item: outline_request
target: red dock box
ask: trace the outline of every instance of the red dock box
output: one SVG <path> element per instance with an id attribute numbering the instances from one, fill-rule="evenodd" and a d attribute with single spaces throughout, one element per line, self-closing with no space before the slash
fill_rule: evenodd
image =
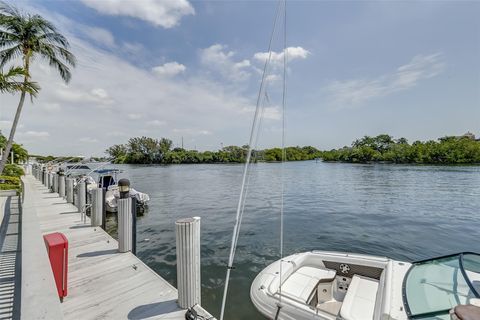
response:
<path id="1" fill-rule="evenodd" d="M 56 232 L 58 233 L 53 233 L 44 235 L 44 239 L 48 254 L 54 276 L 58 292 L 59 297 L 63 302 L 63 297 L 67 296 L 67 284 L 68 262 L 68 241 L 64 234 Z"/>

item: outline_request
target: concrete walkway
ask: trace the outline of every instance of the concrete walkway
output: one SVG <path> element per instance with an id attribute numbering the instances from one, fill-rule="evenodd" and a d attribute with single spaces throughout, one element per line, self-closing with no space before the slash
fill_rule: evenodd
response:
<path id="1" fill-rule="evenodd" d="M 50 192 L 31 175 L 23 178 L 25 184 L 24 221 L 36 219 L 41 233 L 62 232 L 69 240 L 68 269 L 68 295 L 60 305 L 61 317 L 54 318 L 76 319 L 185 319 L 185 310 L 180 309 L 177 304 L 177 290 L 131 253 L 117 253 L 118 242 L 100 228 L 90 226 L 90 219 L 87 218 L 86 224 L 82 223 L 81 216 L 76 207 L 67 203 L 56 194 Z M 22 318 L 29 319 L 39 318 L 52 319 L 47 313 L 39 317 L 34 302 L 30 303 L 23 293 L 24 286 L 40 290 L 34 282 L 39 280 L 32 277 L 22 282 Z M 51 295 L 52 282 L 44 292 L 30 292 L 28 299 L 37 299 L 36 294 Z M 40 238 L 22 242 L 24 251 L 26 246 L 32 246 L 34 242 L 43 244 L 44 239 Z M 200 314 L 206 315 L 206 319 L 212 317 L 199 307 Z M 42 280 L 54 281 L 46 276 Z M 58 302 L 58 296 L 54 293 L 54 299 Z M 57 307 L 52 305 L 53 310 Z"/>
<path id="2" fill-rule="evenodd" d="M 21 285 L 21 280 L 20 259 L 21 255 L 20 238 L 20 207 L 19 198 L 15 193 L 1 192 L 0 195 L 0 320 L 11 319 L 20 319 Z"/>

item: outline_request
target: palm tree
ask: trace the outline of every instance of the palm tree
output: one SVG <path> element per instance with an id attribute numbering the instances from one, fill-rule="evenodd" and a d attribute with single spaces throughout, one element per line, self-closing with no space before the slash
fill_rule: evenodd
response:
<path id="1" fill-rule="evenodd" d="M 3 172 L 7 159 L 7 156 L 11 149 L 16 129 L 24 103 L 25 97 L 28 92 L 28 84 L 32 84 L 30 81 L 30 64 L 33 58 L 40 57 L 44 60 L 48 61 L 49 65 L 57 70 L 64 81 L 68 83 L 71 77 L 70 66 L 75 67 L 75 57 L 69 50 L 69 44 L 66 38 L 60 34 L 54 25 L 39 15 L 24 14 L 15 8 L 5 3 L 0 1 L 0 68 L 2 68 L 8 63 L 20 58 L 22 59 L 23 67 L 23 85 L 20 87 L 21 95 L 12 126 L 4 155 L 0 163 L 0 173 Z"/>
<path id="2" fill-rule="evenodd" d="M 40 89 L 37 83 L 33 82 L 25 82 L 18 78 L 25 77 L 26 72 L 23 68 L 19 67 L 10 67 L 10 69 L 5 73 L 0 72 L 0 93 L 9 93 L 13 94 L 19 92 L 25 91 L 25 92 L 30 94 L 32 98 L 36 96 Z"/>

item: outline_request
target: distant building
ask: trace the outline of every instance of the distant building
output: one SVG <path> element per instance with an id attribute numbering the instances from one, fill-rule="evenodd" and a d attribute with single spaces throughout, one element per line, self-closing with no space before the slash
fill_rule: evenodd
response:
<path id="1" fill-rule="evenodd" d="M 468 131 L 467 133 L 466 133 L 462 136 L 460 137 L 463 137 L 468 138 L 472 140 L 477 140 L 474 138 L 476 138 L 474 134 Z"/>
<path id="2" fill-rule="evenodd" d="M 464 134 L 460 136 L 446 136 L 438 139 L 441 141 L 443 141 L 451 139 L 459 139 L 466 138 L 477 141 L 480 141 L 480 138 L 476 139 L 476 138 L 475 134 L 474 134 L 469 131 Z"/>

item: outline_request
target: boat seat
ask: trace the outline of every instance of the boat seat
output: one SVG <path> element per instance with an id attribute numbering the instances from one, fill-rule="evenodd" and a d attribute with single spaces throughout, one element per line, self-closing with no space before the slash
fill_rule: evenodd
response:
<path id="1" fill-rule="evenodd" d="M 293 299 L 303 303 L 307 303 L 316 289 L 319 283 L 324 282 L 330 282 L 335 279 L 336 271 L 334 270 L 318 267 L 309 267 L 301 267 L 289 276 L 282 286 L 282 295 Z"/>
<path id="2" fill-rule="evenodd" d="M 341 317 L 346 320 L 366 320 L 373 319 L 375 306 L 376 296 L 379 284 L 378 280 L 358 275 L 354 275 L 350 284 L 342 305 L 340 312 Z"/>

